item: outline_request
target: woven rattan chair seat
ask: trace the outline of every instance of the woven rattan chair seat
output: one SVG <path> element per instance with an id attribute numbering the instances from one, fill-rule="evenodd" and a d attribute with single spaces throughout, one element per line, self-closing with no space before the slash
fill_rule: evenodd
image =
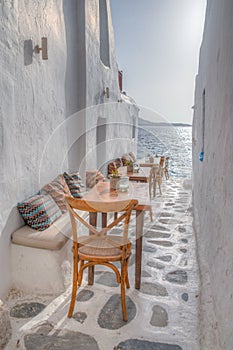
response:
<path id="1" fill-rule="evenodd" d="M 117 236 L 99 237 L 94 236 L 93 238 L 89 236 L 87 237 L 80 237 L 79 240 L 80 247 L 79 248 L 79 254 L 83 256 L 87 256 L 100 257 L 106 257 L 110 258 L 111 257 L 116 258 L 118 255 L 120 260 L 122 255 L 122 251 L 123 241 L 122 237 Z M 130 248 L 131 244 L 128 240 L 127 240 L 127 244 Z"/>

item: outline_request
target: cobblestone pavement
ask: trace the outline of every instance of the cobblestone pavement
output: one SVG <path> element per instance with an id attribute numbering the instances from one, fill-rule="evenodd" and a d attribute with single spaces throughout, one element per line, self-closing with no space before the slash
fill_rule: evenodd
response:
<path id="1" fill-rule="evenodd" d="M 27 296 L 15 291 L 10 294 L 7 303 L 10 313 L 13 336 L 6 349 L 11 350 L 15 349 L 40 350 L 67 350 L 71 349 L 104 350 L 198 350 L 198 293 L 199 281 L 196 254 L 195 240 L 192 225 L 191 190 L 183 188 L 183 180 L 179 179 L 164 181 L 162 189 L 164 194 L 156 196 L 153 200 L 153 222 L 150 222 L 149 213 L 145 218 L 143 246 L 142 283 L 140 291 L 134 289 L 134 254 L 131 258 L 129 270 L 131 287 L 127 292 L 128 323 L 122 321 L 119 287 L 111 270 L 99 267 L 95 273 L 95 286 L 87 286 L 86 274 L 83 283 L 78 293 L 74 314 L 72 320 L 67 318 L 70 296 L 70 288 L 61 295 L 55 298 L 50 296 L 44 297 Z M 135 217 L 133 217 L 130 235 L 133 242 L 135 229 Z"/>

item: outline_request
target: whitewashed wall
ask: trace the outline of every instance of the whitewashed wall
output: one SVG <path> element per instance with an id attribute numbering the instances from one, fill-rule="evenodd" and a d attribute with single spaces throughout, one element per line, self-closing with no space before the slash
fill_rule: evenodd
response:
<path id="1" fill-rule="evenodd" d="M 89 1 L 90 6 L 86 7 L 88 22 L 87 21 L 86 40 L 87 59 L 86 61 L 87 83 L 87 107 L 89 107 L 86 117 L 87 125 L 87 130 L 86 149 L 93 152 L 88 152 L 86 163 L 87 167 L 101 166 L 106 161 L 116 157 L 120 157 L 128 151 L 136 151 L 136 144 L 137 138 L 132 140 L 132 125 L 133 117 L 138 117 L 138 108 L 132 100 L 127 101 L 123 99 L 120 93 L 118 79 L 118 68 L 114 48 L 114 36 L 111 18 L 110 0 L 106 0 L 106 10 L 108 18 L 108 29 L 105 28 L 108 33 L 109 45 L 105 44 L 103 48 L 105 54 L 109 53 L 109 66 L 105 65 L 101 58 L 100 28 L 99 5 L 104 12 L 104 0 L 96 1 Z M 109 98 L 104 95 L 104 90 L 109 87 Z M 96 127 L 99 123 L 100 134 L 98 139 Z M 100 145 L 96 148 L 99 141 Z M 102 15 L 104 20 L 104 13 Z M 102 127 L 100 125 L 107 125 Z"/>
<path id="2" fill-rule="evenodd" d="M 78 166 L 81 173 L 84 174 L 85 170 L 102 166 L 104 163 L 113 158 L 121 156 L 128 151 L 136 151 L 137 136 L 132 140 L 133 130 L 133 120 L 137 125 L 138 108 L 132 99 L 122 98 L 119 88 L 118 77 L 118 68 L 114 48 L 114 36 L 111 17 L 110 0 L 82 0 L 76 1 L 72 0 L 69 2 L 64 2 L 64 8 L 69 18 L 66 24 L 70 24 L 70 18 L 73 24 L 68 34 L 73 38 L 74 44 L 70 49 L 68 56 L 68 71 L 70 86 L 67 97 L 70 100 L 75 100 L 76 95 L 80 112 L 75 114 L 76 108 L 69 109 L 72 120 L 69 126 L 71 136 L 69 139 L 72 146 L 69 153 L 69 157 L 71 170 L 76 170 Z M 73 130 L 79 130 L 77 137 L 77 141 L 73 142 L 74 139 Z M 70 65 L 71 61 L 77 63 L 77 72 L 73 70 L 74 63 Z M 109 88 L 109 98 L 104 93 L 105 88 Z M 101 35 L 100 28 L 105 33 Z M 78 42 L 75 44 L 75 37 Z M 120 134 L 121 140 L 118 140 Z M 108 57 L 108 60 L 103 58 Z"/>
<path id="3" fill-rule="evenodd" d="M 117 65 L 114 50 L 113 30 L 111 22 L 109 0 L 106 1 L 108 29 L 109 49 L 110 66 L 106 67 L 100 60 L 99 0 L 19 0 L 5 0 L 0 2 L 0 120 L 0 157 L 1 161 L 0 176 L 0 298 L 4 297 L 10 287 L 11 275 L 9 252 L 11 233 L 23 223 L 16 208 L 17 202 L 37 192 L 43 184 L 50 181 L 59 173 L 65 170 L 77 170 L 81 163 L 84 169 L 98 166 L 97 161 L 101 164 L 107 159 L 120 155 L 127 150 L 135 150 L 136 142 L 125 140 L 119 143 L 113 143 L 98 154 L 96 149 L 97 135 L 96 126 L 106 120 L 108 124 L 116 119 L 129 123 L 138 110 L 134 103 L 118 102 L 121 98 L 118 83 Z M 107 125 L 105 138 L 116 138 L 118 130 L 126 138 L 131 139 L 132 127 L 124 128 Z M 33 50 L 36 44 L 40 45 L 42 36 L 48 37 L 48 60 L 42 60 L 41 54 L 36 54 Z M 101 103 L 98 114 L 76 113 L 82 109 Z M 108 99 L 102 95 L 105 87 L 109 87 L 110 95 Z M 104 108 L 106 102 L 115 102 L 109 109 Z M 99 129 L 99 141 L 103 138 Z M 93 127 L 91 132 L 85 132 Z"/>
<path id="4" fill-rule="evenodd" d="M 196 82 L 195 105 L 193 128 L 193 148 L 195 225 L 198 241 L 198 252 L 201 265 L 201 328 L 201 349 L 217 349 L 231 350 L 233 345 L 233 329 L 232 325 L 233 315 L 233 221 L 233 141 L 233 71 L 232 67 L 233 57 L 233 0 L 209 0 L 203 41 L 201 49 L 199 71 Z M 205 134 L 204 141 L 205 149 L 204 162 L 199 162 L 199 156 L 202 146 L 202 125 L 203 105 L 202 96 L 205 88 Z"/>
<path id="5" fill-rule="evenodd" d="M 0 179 L 1 194 L 0 209 L 1 220 L 0 239 L 0 296 L 4 295 L 10 285 L 11 278 L 9 256 L 10 233 L 22 223 L 15 208 L 17 202 L 38 191 L 40 187 L 39 175 L 40 163 L 45 144 L 58 124 L 64 120 L 65 114 L 65 98 L 66 44 L 62 1 L 44 1 L 18 0 L 10 1 L 6 0 L 0 2 L 0 16 L 1 20 L 0 33 L 0 87 L 1 105 L 0 110 L 1 132 L 1 156 Z M 52 179 L 61 169 L 63 151 L 66 144 L 66 136 L 61 133 L 64 143 L 60 143 L 58 137 L 48 158 L 44 159 L 43 170 L 48 179 Z M 41 36 L 48 36 L 49 61 L 42 60 L 41 55 L 36 54 L 30 49 L 41 43 Z"/>

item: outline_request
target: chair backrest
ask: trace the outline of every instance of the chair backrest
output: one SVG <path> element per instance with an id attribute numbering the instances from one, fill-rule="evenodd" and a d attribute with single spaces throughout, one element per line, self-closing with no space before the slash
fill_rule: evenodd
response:
<path id="1" fill-rule="evenodd" d="M 149 178 L 149 193 L 151 197 L 151 193 L 153 182 L 157 180 L 161 179 L 162 175 L 162 171 L 163 171 L 160 165 L 158 164 L 156 164 L 152 166 L 150 171 Z"/>
<path id="2" fill-rule="evenodd" d="M 162 156 L 160 158 L 160 164 L 159 164 L 162 168 L 164 163 L 165 158 L 166 157 Z"/>
<path id="3" fill-rule="evenodd" d="M 168 168 L 169 162 L 170 157 L 166 157 L 165 160 L 165 165 L 164 166 Z"/>
<path id="4" fill-rule="evenodd" d="M 152 166 L 150 171 L 150 175 L 149 177 L 157 176 L 161 176 L 162 174 L 162 169 L 160 165 L 158 164 L 156 164 Z"/>
<path id="5" fill-rule="evenodd" d="M 77 228 L 76 219 L 80 221 L 85 227 L 89 229 L 89 232 L 99 237 L 105 236 L 109 230 L 125 219 L 124 226 L 124 241 L 128 240 L 127 239 L 128 233 L 128 226 L 130 219 L 132 209 L 138 204 L 138 200 L 127 200 L 114 202 L 88 201 L 67 196 L 66 197 L 66 201 L 69 211 L 71 219 L 72 227 L 73 239 L 76 243 L 78 235 Z M 93 226 L 84 219 L 76 210 L 92 213 L 117 213 L 121 212 L 121 215 L 115 219 L 103 229 L 99 231 Z"/>

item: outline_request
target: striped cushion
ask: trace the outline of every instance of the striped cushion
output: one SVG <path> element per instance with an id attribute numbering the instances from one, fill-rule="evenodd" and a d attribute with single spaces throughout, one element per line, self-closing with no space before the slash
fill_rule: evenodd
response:
<path id="1" fill-rule="evenodd" d="M 83 189 L 84 185 L 83 186 L 81 177 L 78 172 L 70 175 L 65 172 L 63 175 L 68 186 L 72 196 L 76 198 L 82 198 L 84 193 Z"/>
<path id="2" fill-rule="evenodd" d="M 34 229 L 41 231 L 45 230 L 47 228 L 52 225 L 54 221 L 62 215 L 61 211 L 51 196 L 47 194 L 44 195 L 40 194 L 36 194 L 21 202 L 17 206 L 20 213 L 27 224 Z"/>

